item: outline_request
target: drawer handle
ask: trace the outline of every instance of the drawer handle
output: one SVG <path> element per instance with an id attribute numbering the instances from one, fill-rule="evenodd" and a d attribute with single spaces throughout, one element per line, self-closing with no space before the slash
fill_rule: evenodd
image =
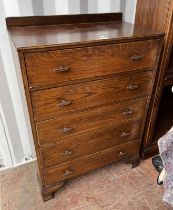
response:
<path id="1" fill-rule="evenodd" d="M 125 152 L 120 152 L 119 155 L 119 157 L 126 156 L 128 154 Z"/>
<path id="2" fill-rule="evenodd" d="M 60 66 L 58 67 L 54 69 L 53 68 L 54 72 L 61 72 L 59 73 L 63 72 L 66 72 L 70 70 L 69 67 L 65 66 Z"/>
<path id="3" fill-rule="evenodd" d="M 119 136 L 122 138 L 128 137 L 130 134 L 129 132 L 124 132 Z"/>
<path id="4" fill-rule="evenodd" d="M 138 54 L 134 55 L 131 57 L 132 62 L 133 61 L 138 61 L 143 59 L 145 57 L 142 55 L 136 55 Z"/>
<path id="5" fill-rule="evenodd" d="M 58 106 L 62 107 L 67 106 L 72 104 L 72 101 L 70 100 L 66 100 L 62 99 L 58 105 Z"/>
<path id="6" fill-rule="evenodd" d="M 129 90 L 134 90 L 140 88 L 138 87 L 140 86 L 131 84 L 126 88 Z"/>
<path id="7" fill-rule="evenodd" d="M 65 150 L 63 153 L 64 156 L 68 156 L 73 154 L 73 151 L 71 150 Z"/>
<path id="8" fill-rule="evenodd" d="M 72 174 L 73 172 L 73 170 L 66 170 L 64 174 L 62 175 L 64 176 L 68 176 Z"/>
<path id="9" fill-rule="evenodd" d="M 132 115 L 133 114 L 133 110 L 126 110 L 122 113 L 125 115 Z"/>
<path id="10" fill-rule="evenodd" d="M 59 131 L 62 133 L 69 133 L 74 129 L 71 128 L 65 127 Z"/>

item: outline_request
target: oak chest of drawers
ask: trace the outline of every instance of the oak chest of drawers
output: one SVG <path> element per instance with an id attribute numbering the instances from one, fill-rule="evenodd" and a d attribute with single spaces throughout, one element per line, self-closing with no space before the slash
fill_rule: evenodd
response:
<path id="1" fill-rule="evenodd" d="M 123 159 L 131 163 L 135 168 L 139 161 L 139 151 L 154 82 L 157 74 L 157 66 L 162 44 L 163 34 L 136 31 L 133 25 L 121 22 L 121 14 L 102 14 L 100 15 L 86 15 L 49 17 L 40 19 L 37 17 L 32 18 L 33 27 L 30 23 L 30 18 L 7 18 L 7 24 L 10 35 L 15 47 L 14 52 L 17 50 L 25 88 L 26 95 L 33 133 L 38 163 L 39 175 L 41 182 L 42 193 L 44 200 L 50 199 L 55 191 L 62 187 L 67 180 L 97 168 Z M 97 16 L 104 17 L 104 21 L 100 22 L 94 20 Z M 69 22 L 71 17 L 79 23 Z M 62 24 L 54 25 L 55 20 Z"/>

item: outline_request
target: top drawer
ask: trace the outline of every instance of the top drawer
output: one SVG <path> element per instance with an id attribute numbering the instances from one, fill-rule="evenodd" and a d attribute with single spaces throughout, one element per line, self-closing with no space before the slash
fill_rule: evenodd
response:
<path id="1" fill-rule="evenodd" d="M 100 76 L 108 75 L 120 72 L 133 70 L 137 69 L 148 68 L 152 68 L 155 66 L 160 40 L 149 40 L 147 41 L 142 41 L 109 45 L 96 46 L 90 47 L 78 48 L 61 50 L 57 50 L 42 52 L 26 53 L 25 56 L 26 68 L 30 86 L 34 86 L 51 84 L 72 81 L 70 80 L 75 80 Z"/>

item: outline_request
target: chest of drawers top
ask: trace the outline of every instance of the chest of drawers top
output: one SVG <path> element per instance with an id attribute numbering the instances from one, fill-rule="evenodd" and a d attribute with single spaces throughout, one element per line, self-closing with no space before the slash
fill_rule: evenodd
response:
<path id="1" fill-rule="evenodd" d="M 143 27 L 143 29 L 139 28 L 133 24 L 128 23 L 122 21 L 122 13 L 108 13 L 106 14 L 99 14 L 77 15 L 46 16 L 38 17 L 11 17 L 6 19 L 8 30 L 15 46 L 18 51 L 27 51 L 51 49 L 64 49 L 65 47 L 70 48 L 78 46 L 85 46 L 93 44 L 98 45 L 101 43 L 104 44 L 114 42 L 116 43 L 124 41 L 137 40 L 143 38 L 144 40 L 152 37 L 158 38 L 158 36 L 163 36 L 163 33 L 150 29 Z"/>

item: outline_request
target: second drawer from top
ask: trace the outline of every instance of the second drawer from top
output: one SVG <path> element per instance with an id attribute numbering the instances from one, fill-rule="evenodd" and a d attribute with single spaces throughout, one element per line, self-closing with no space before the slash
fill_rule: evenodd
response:
<path id="1" fill-rule="evenodd" d="M 34 112 L 34 118 L 38 121 L 58 117 L 72 113 L 78 111 L 100 106 L 114 102 L 118 102 L 125 99 L 129 99 L 134 97 L 138 97 L 144 95 L 150 95 L 152 87 L 153 79 L 153 71 L 143 72 L 144 73 L 131 74 L 127 76 L 121 77 L 117 77 L 108 79 L 93 81 L 90 82 L 67 86 L 31 92 L 32 103 Z"/>

